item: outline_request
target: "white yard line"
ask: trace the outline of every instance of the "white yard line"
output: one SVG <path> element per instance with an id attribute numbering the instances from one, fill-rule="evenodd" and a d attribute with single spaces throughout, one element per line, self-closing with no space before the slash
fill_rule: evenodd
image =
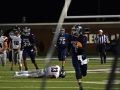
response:
<path id="1" fill-rule="evenodd" d="M 100 58 L 87 58 L 90 60 L 100 60 Z M 45 58 L 34 58 L 37 60 L 45 60 Z M 114 60 L 114 58 L 106 58 L 106 60 Z M 58 60 L 58 58 L 51 58 L 51 60 Z M 66 60 L 73 60 L 70 58 L 66 58 Z M 30 60 L 30 58 L 27 58 L 27 60 Z M 7 58 L 7 60 L 8 60 L 8 59 Z"/>
<path id="2" fill-rule="evenodd" d="M 111 69 L 95 69 L 91 70 L 87 70 L 88 73 L 110 73 L 111 71 Z M 115 74 L 116 73 L 120 73 L 120 68 L 116 68 Z M 14 73 L 10 71 L 5 72 L 7 71 L 0 71 L 0 73 Z M 67 70 L 69 71 L 66 70 L 66 73 L 75 73 L 75 71 L 71 71 Z"/>
<path id="3" fill-rule="evenodd" d="M 109 80 L 104 80 L 102 81 L 83 81 L 83 83 L 96 84 L 107 84 L 107 81 Z M 77 82 L 75 81 L 45 81 L 48 82 L 57 83 L 55 82 L 59 83 L 60 82 L 64 83 L 69 82 L 70 83 Z M 14 80 L 14 82 L 12 78 L 12 80 L 11 80 L 0 80 L 0 82 L 13 82 L 20 83 L 18 82 L 22 82 L 17 80 L 16 82 L 15 79 Z M 30 80 L 30 81 L 21 81 L 23 82 L 29 82 L 27 83 L 32 82 L 43 82 L 41 81 Z M 120 84 L 120 80 L 113 80 L 115 81 L 111 84 Z"/>
<path id="4" fill-rule="evenodd" d="M 4 89 L 7 88 L 29 88 L 27 89 L 32 88 L 39 88 L 41 87 L 30 86 L 18 87 L 4 87 L 0 86 L 1 90 L 3 87 Z M 68 89 L 73 89 L 77 88 L 78 90 L 78 87 L 44 87 L 46 88 L 50 88 L 54 89 L 58 88 L 65 89 L 70 88 Z M 87 87 L 83 87 L 85 88 L 97 90 L 104 90 L 106 88 L 99 88 Z M 114 90 L 119 90 L 119 88 L 114 88 Z"/>

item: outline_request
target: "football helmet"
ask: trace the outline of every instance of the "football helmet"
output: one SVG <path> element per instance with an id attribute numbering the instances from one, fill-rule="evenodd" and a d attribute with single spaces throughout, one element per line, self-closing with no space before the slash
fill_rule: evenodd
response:
<path id="1" fill-rule="evenodd" d="M 73 26 L 71 32 L 72 36 L 76 37 L 79 36 L 82 31 L 82 29 L 81 25 L 77 24 Z"/>
<path id="2" fill-rule="evenodd" d="M 0 29 L 0 38 L 3 34 L 3 31 L 4 30 Z"/>
<path id="3" fill-rule="evenodd" d="M 29 27 L 25 27 L 24 29 L 23 27 L 23 33 L 22 34 L 26 36 L 29 36 L 30 34 L 30 28 Z"/>
<path id="4" fill-rule="evenodd" d="M 64 78 L 65 78 L 66 74 L 66 71 L 65 70 L 61 70 L 60 73 L 59 77 Z"/>
<path id="5" fill-rule="evenodd" d="M 60 30 L 60 34 L 64 34 L 65 32 L 65 28 L 61 27 Z"/>
<path id="6" fill-rule="evenodd" d="M 19 27 L 16 26 L 13 30 L 13 31 L 15 35 L 20 34 L 20 32 L 21 32 Z"/>
<path id="7" fill-rule="evenodd" d="M 11 31 L 10 33 L 9 31 L 9 36 L 14 36 L 15 35 L 13 31 Z"/>

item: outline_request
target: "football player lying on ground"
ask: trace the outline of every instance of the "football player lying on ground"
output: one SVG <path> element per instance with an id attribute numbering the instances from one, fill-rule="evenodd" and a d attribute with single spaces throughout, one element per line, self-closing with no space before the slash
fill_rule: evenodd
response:
<path id="1" fill-rule="evenodd" d="M 44 69 L 40 69 L 31 71 L 23 71 L 15 72 L 14 76 L 11 78 L 40 78 L 44 77 L 51 78 L 60 78 L 58 77 L 64 78 L 66 76 L 66 72 L 65 72 L 61 74 L 60 73 L 60 68 L 57 64 L 56 66 L 51 66 Z"/>

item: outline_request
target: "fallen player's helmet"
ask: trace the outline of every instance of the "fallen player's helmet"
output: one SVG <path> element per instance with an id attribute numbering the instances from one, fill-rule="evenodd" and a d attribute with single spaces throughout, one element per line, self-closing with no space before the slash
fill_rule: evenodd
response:
<path id="1" fill-rule="evenodd" d="M 66 74 L 66 71 L 65 70 L 61 70 L 60 73 L 59 77 L 64 78 L 65 78 Z"/>

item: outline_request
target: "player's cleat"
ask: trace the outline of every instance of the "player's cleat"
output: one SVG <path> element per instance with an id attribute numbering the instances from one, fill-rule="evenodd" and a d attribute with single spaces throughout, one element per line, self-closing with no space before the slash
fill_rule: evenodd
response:
<path id="1" fill-rule="evenodd" d="M 18 72 L 15 72 L 12 78 L 17 78 L 18 76 Z"/>
<path id="2" fill-rule="evenodd" d="M 36 68 L 37 71 L 39 68 Z"/>
<path id="3" fill-rule="evenodd" d="M 17 63 L 18 62 L 14 62 L 15 66 Z"/>
<path id="4" fill-rule="evenodd" d="M 82 86 L 79 90 L 83 90 Z"/>
<path id="5" fill-rule="evenodd" d="M 13 71 L 13 67 L 12 68 L 11 66 L 10 71 Z"/>
<path id="6" fill-rule="evenodd" d="M 28 71 L 28 68 L 25 68 L 25 71 Z"/>

